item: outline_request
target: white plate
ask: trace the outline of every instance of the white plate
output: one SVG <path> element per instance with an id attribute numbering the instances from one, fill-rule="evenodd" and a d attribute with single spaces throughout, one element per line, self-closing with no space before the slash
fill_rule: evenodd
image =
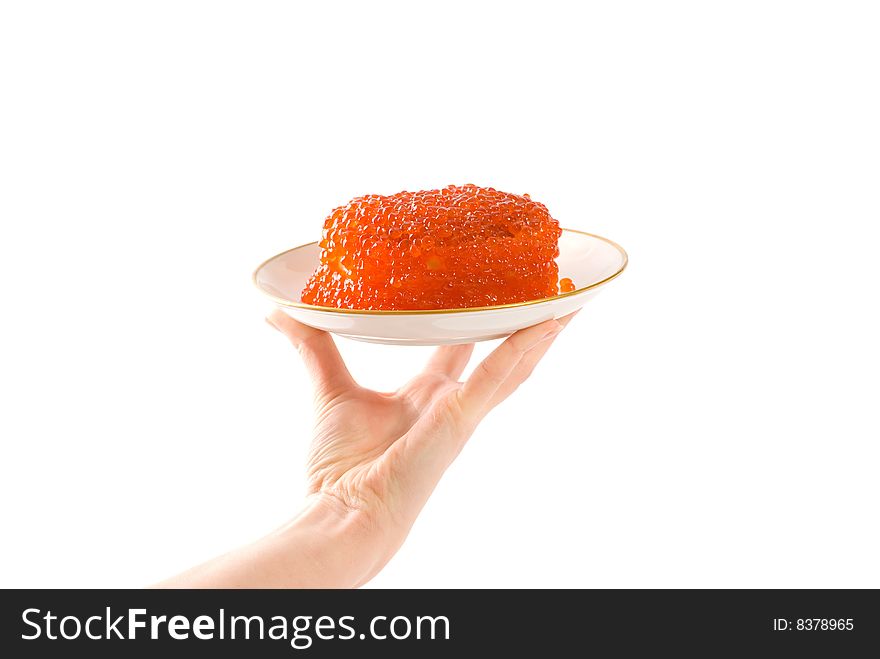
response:
<path id="1" fill-rule="evenodd" d="M 560 254 L 557 260 L 561 277 L 570 277 L 577 287 L 574 291 L 547 298 L 520 303 L 478 308 L 417 311 L 374 311 L 341 309 L 303 304 L 300 295 L 308 279 L 319 264 L 320 249 L 316 242 L 294 248 L 270 258 L 258 267 L 254 274 L 254 281 L 257 287 L 293 318 L 305 324 L 353 339 L 377 343 L 407 345 L 431 345 L 465 343 L 488 340 L 506 336 L 517 330 L 551 319 L 562 317 L 580 308 L 602 287 L 622 273 L 627 264 L 627 254 L 619 245 L 605 238 L 565 228 L 559 241 Z"/>

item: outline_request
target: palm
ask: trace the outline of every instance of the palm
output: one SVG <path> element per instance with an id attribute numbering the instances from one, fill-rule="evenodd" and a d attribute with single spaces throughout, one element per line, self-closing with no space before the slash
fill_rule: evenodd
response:
<path id="1" fill-rule="evenodd" d="M 409 432 L 420 418 L 430 413 L 435 406 L 439 408 L 444 405 L 445 398 L 461 387 L 460 383 L 445 374 L 433 373 L 421 373 L 396 392 L 386 394 L 358 387 L 346 391 L 328 400 L 319 399 L 314 438 L 311 446 L 307 469 L 309 493 L 329 491 L 346 499 L 360 498 L 366 493 L 383 496 L 383 462 L 387 460 L 391 447 Z M 471 354 L 472 345 L 457 349 L 462 356 Z"/>
<path id="2" fill-rule="evenodd" d="M 389 512 L 404 534 L 436 484 L 485 414 L 510 395 L 530 374 L 569 318 L 547 321 L 513 334 L 484 359 L 465 382 L 458 382 L 473 352 L 473 344 L 438 347 L 422 371 L 394 393 L 381 393 L 362 388 L 352 378 L 329 334 L 298 323 L 279 310 L 270 315 L 270 323 L 285 334 L 298 349 L 315 385 L 317 420 L 308 463 L 308 493 L 328 496 L 343 503 L 346 508 Z"/>

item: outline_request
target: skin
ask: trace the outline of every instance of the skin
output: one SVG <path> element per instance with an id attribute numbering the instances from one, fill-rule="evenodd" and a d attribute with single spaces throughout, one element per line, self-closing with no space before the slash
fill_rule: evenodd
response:
<path id="1" fill-rule="evenodd" d="M 361 586 L 375 576 L 402 545 L 415 520 L 446 469 L 458 455 L 482 419 L 526 380 L 572 316 L 545 322 L 512 334 L 481 362 L 465 382 L 458 381 L 473 352 L 473 344 L 438 347 L 422 371 L 394 393 L 381 393 L 360 387 L 351 376 L 330 334 L 301 324 L 277 310 L 266 320 L 289 339 L 301 356 L 315 387 L 316 425 L 307 465 L 308 489 L 305 508 L 288 523 L 258 541 L 205 563 L 157 585 L 174 588 L 337 588 Z"/>

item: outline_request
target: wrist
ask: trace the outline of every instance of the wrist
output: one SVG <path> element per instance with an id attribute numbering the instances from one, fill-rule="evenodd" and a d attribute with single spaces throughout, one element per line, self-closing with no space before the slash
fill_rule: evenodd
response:
<path id="1" fill-rule="evenodd" d="M 326 588 L 353 588 L 364 584 L 379 570 L 386 560 L 381 540 L 375 531 L 376 526 L 367 512 L 349 506 L 339 499 L 331 495 L 320 493 L 310 496 L 303 510 L 294 518 L 274 533 L 275 540 L 284 544 L 301 565 L 297 571 L 303 576 L 309 575 L 303 587 Z"/>

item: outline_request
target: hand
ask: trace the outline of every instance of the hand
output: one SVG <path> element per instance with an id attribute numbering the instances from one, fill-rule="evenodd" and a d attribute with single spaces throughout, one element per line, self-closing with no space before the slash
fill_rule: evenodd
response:
<path id="1" fill-rule="evenodd" d="M 548 321 L 513 334 L 479 365 L 465 383 L 458 382 L 473 352 L 473 344 L 440 346 L 421 372 L 394 393 L 379 393 L 356 385 L 329 334 L 297 322 L 278 309 L 267 319 L 297 347 L 314 383 L 317 421 L 307 467 L 309 496 L 331 500 L 341 508 L 362 515 L 365 528 L 376 530 L 379 548 L 373 564 L 364 568 L 363 582 L 372 577 L 398 549 L 444 471 L 457 456 L 481 419 L 526 380 L 570 318 Z"/>
<path id="2" fill-rule="evenodd" d="M 304 511 L 281 529 L 248 547 L 215 559 L 162 585 L 190 587 L 276 587 L 280 586 L 345 587 L 362 585 L 375 575 L 398 550 L 438 481 L 486 414 L 515 391 L 528 377 L 572 316 L 547 321 L 512 334 L 481 362 L 464 383 L 458 381 L 471 356 L 474 344 L 438 347 L 421 373 L 393 393 L 381 393 L 360 387 L 350 375 L 329 333 L 305 326 L 277 309 L 266 319 L 296 346 L 313 381 L 317 416 L 315 431 L 308 458 L 308 502 Z"/>

